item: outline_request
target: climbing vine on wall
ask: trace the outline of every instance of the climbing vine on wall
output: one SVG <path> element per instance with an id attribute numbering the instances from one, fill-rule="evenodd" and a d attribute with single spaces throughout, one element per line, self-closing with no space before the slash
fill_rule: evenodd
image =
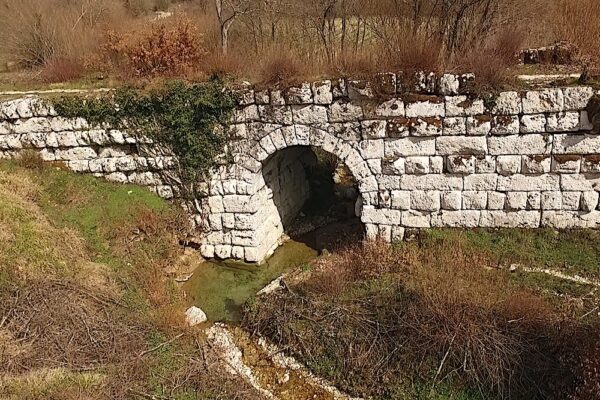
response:
<path id="1" fill-rule="evenodd" d="M 172 81 L 165 83 L 159 87 L 146 90 L 132 87 L 124 87 L 103 95 L 92 97 L 64 96 L 53 100 L 53 104 L 58 114 L 68 118 L 84 117 L 91 125 L 107 125 L 114 129 L 122 129 L 139 138 L 144 137 L 152 139 L 154 151 L 161 148 L 177 157 L 177 174 L 186 197 L 192 198 L 196 195 L 195 190 L 196 185 L 218 161 L 225 151 L 228 132 L 218 128 L 227 123 L 231 116 L 235 103 L 232 95 L 218 79 L 207 82 L 190 84 L 182 81 Z"/>

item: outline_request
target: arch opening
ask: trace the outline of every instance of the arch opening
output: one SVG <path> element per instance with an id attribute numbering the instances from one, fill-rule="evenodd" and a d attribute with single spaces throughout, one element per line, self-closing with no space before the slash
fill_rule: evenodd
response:
<path id="1" fill-rule="evenodd" d="M 269 216 L 265 229 L 272 230 L 266 243 L 272 242 L 267 254 L 272 253 L 280 244 L 289 239 L 300 242 L 319 251 L 335 249 L 362 239 L 364 229 L 359 217 L 363 202 L 359 192 L 357 181 L 343 161 L 333 154 L 314 146 L 292 146 L 276 152 L 262 162 L 262 176 L 265 182 L 263 200 L 264 213 Z"/>

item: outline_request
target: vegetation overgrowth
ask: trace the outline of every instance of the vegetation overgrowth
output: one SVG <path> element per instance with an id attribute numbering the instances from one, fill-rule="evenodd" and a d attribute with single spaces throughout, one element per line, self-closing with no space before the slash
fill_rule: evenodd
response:
<path id="1" fill-rule="evenodd" d="M 565 40 L 578 49 L 573 58 L 573 65 L 560 67 L 569 71 L 593 71 L 599 67 L 600 5 L 596 0 L 459 0 L 448 2 L 429 0 L 396 1 L 392 0 L 271 0 L 70 0 L 0 0 L 0 72 L 0 82 L 3 86 L 74 81 L 95 85 L 123 81 L 153 79 L 158 76 L 176 76 L 194 80 L 226 75 L 257 83 L 281 83 L 332 75 L 366 75 L 383 71 L 474 71 L 483 87 L 496 87 L 510 84 L 518 69 L 516 53 L 523 47 L 538 47 Z"/>
<path id="2" fill-rule="evenodd" d="M 285 289 L 267 298 L 261 298 L 248 305 L 243 324 L 253 332 L 266 336 L 301 359 L 315 372 L 353 394 L 378 399 L 416 398 L 421 399 L 598 399 L 600 319 L 597 287 L 573 282 L 534 272 L 510 271 L 513 264 L 572 272 L 581 271 L 598 278 L 600 255 L 597 247 L 598 233 L 582 232 L 558 233 L 511 230 L 490 231 L 486 230 L 462 231 L 442 230 L 424 234 L 416 241 L 393 246 L 383 243 L 366 243 L 320 258 L 308 272 L 299 272 L 286 280 Z"/>
<path id="3" fill-rule="evenodd" d="M 235 104 L 232 93 L 225 88 L 220 80 L 215 79 L 204 83 L 188 84 L 180 80 L 170 81 L 146 90 L 129 87 L 118 88 L 113 92 L 93 97 L 65 96 L 51 100 L 58 113 L 65 117 L 83 117 L 91 124 L 99 126 L 107 125 L 117 129 L 126 129 L 129 134 L 136 135 L 142 144 L 151 138 L 153 146 L 141 146 L 140 151 L 157 155 L 176 155 L 174 176 L 186 199 L 197 199 L 197 185 L 211 168 L 215 167 L 224 154 L 228 136 L 227 128 L 221 128 L 226 125 L 230 118 Z"/>
<path id="4" fill-rule="evenodd" d="M 164 271 L 181 260 L 182 252 L 177 239 L 185 229 L 187 219 L 180 212 L 144 188 L 113 184 L 63 171 L 60 167 L 43 167 L 35 157 L 28 156 L 14 162 L 0 163 L 0 399 L 122 399 L 145 398 L 194 399 L 252 399 L 254 395 L 242 382 L 230 380 L 216 362 L 217 357 L 203 341 L 202 337 L 186 330 L 182 323 L 183 307 L 181 295 Z"/>

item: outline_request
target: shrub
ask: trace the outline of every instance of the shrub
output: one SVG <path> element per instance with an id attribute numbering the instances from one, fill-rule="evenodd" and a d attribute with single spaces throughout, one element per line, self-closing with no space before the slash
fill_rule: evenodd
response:
<path id="1" fill-rule="evenodd" d="M 58 58 L 54 59 L 51 59 L 45 62 L 41 71 L 40 76 L 42 81 L 48 83 L 56 83 L 73 81 L 81 78 L 84 72 L 84 67 L 80 62 L 66 58 Z"/>
<path id="2" fill-rule="evenodd" d="M 298 82 L 301 78 L 303 71 L 302 65 L 298 59 L 293 55 L 280 53 L 280 54 L 265 57 L 265 61 L 260 72 L 260 80 L 263 85 L 289 85 Z"/>
<path id="3" fill-rule="evenodd" d="M 206 53 L 202 46 L 201 36 L 195 27 L 188 20 L 180 20 L 172 26 L 164 24 L 153 25 L 150 30 L 123 35 L 113 31 L 107 33 L 106 42 L 104 50 L 108 60 L 122 69 L 128 75 L 137 77 L 156 76 L 167 76 L 182 75 L 196 67 Z"/>

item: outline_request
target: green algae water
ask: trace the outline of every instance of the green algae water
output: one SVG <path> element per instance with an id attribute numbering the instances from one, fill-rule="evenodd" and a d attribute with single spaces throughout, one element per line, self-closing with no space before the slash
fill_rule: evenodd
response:
<path id="1" fill-rule="evenodd" d="M 287 271 L 294 268 L 307 263 L 318 256 L 318 251 L 303 243 L 290 240 L 278 248 L 275 252 L 263 265 L 252 265 L 235 262 L 208 261 L 200 265 L 195 271 L 191 279 L 184 285 L 184 289 L 193 305 L 200 307 L 207 315 L 209 320 L 215 322 L 236 322 L 240 320 L 242 305 L 264 287 Z"/>

